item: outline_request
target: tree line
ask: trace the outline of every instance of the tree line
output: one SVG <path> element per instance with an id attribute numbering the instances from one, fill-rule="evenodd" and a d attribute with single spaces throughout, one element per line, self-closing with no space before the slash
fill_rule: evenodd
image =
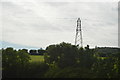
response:
<path id="1" fill-rule="evenodd" d="M 119 47 L 117 52 L 113 52 L 110 54 L 105 54 L 108 56 L 101 57 L 100 55 L 104 54 L 103 53 L 97 52 L 97 48 L 91 49 L 90 49 L 88 44 L 85 48 L 80 48 L 77 46 L 73 45 L 69 43 L 61 42 L 63 43 L 53 45 L 49 45 L 46 49 L 43 55 L 44 57 L 44 62 L 34 62 L 30 63 L 29 60 L 30 60 L 30 56 L 26 50 L 25 49 L 19 50 L 18 51 L 12 48 L 10 48 L 2 49 L 2 67 L 3 75 L 2 73 L 3 78 L 120 78 L 120 51 Z"/>
<path id="2" fill-rule="evenodd" d="M 42 49 L 34 50 L 30 50 L 28 53 L 31 55 L 42 55 L 47 52 L 45 51 L 47 50 L 45 50 L 41 48 Z"/>

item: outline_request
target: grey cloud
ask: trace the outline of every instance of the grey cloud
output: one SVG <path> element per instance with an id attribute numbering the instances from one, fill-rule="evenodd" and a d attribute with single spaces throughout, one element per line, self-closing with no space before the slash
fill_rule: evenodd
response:
<path id="1" fill-rule="evenodd" d="M 4 39 L 9 41 L 16 42 L 22 44 L 39 46 L 40 45 L 45 46 L 48 44 L 57 43 L 63 41 L 67 41 L 71 43 L 74 43 L 75 30 L 76 26 L 76 20 L 79 16 L 80 17 L 82 21 L 83 37 L 84 41 L 84 45 L 89 44 L 94 46 L 95 45 L 101 44 L 103 46 L 110 45 L 114 45 L 114 46 L 118 43 L 114 40 L 117 40 L 116 32 L 117 30 L 117 12 L 116 8 L 118 7 L 114 6 L 118 3 L 111 4 L 113 3 L 83 3 L 77 2 L 79 3 L 71 2 L 55 2 L 45 2 L 43 3 L 34 1 L 29 3 L 23 2 L 18 4 L 13 2 L 3 3 L 3 14 L 4 34 Z M 18 40 L 17 39 L 19 35 L 21 39 L 22 38 L 26 39 L 25 43 L 22 39 Z M 14 36 L 14 40 L 11 40 L 9 36 Z M 35 38 L 31 40 L 31 36 Z M 33 45 L 33 41 L 35 41 L 34 43 Z"/>

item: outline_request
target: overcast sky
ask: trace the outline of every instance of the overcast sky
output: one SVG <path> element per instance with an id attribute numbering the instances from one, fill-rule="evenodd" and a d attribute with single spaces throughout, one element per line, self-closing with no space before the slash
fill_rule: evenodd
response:
<path id="1" fill-rule="evenodd" d="M 90 47 L 101 46 L 116 46 L 114 47 L 118 46 L 118 2 L 67 2 L 42 2 L 39 0 L 10 0 L 4 1 L 2 0 L 2 36 L 1 41 L 5 41 L 11 43 L 28 46 L 38 47 L 42 47 L 44 48 L 48 46 L 48 45 L 55 44 L 63 42 L 73 43 L 74 45 L 75 41 L 76 19 L 80 17 L 82 22 L 83 46 L 85 46 L 89 43 Z"/>

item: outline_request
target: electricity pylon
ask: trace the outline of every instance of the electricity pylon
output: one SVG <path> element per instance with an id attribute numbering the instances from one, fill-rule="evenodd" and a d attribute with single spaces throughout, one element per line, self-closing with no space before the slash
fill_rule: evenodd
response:
<path id="1" fill-rule="evenodd" d="M 83 47 L 82 34 L 81 26 L 81 22 L 80 18 L 78 18 L 77 23 L 76 33 L 75 40 L 75 45 L 81 47 Z"/>

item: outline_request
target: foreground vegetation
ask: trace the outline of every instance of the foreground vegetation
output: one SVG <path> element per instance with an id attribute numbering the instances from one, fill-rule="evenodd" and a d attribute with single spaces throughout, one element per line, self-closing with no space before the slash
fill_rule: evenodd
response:
<path id="1" fill-rule="evenodd" d="M 89 49 L 89 45 L 86 46 L 88 47 L 82 48 L 78 48 L 78 46 L 72 45 L 68 43 L 64 43 L 64 42 L 59 44 L 53 45 L 51 45 L 46 48 L 46 53 L 44 53 L 44 61 L 40 61 L 43 60 L 43 56 L 42 59 L 39 55 L 39 61 L 37 55 L 37 60 L 34 59 L 35 57 L 29 55 L 26 49 L 19 50 L 17 51 L 12 48 L 2 49 L 2 61 L 3 67 L 2 65 L 3 74 L 3 78 L 120 78 L 120 51 L 118 48 L 118 52 L 107 54 L 105 58 L 98 56 L 103 54 L 101 53 L 96 52 L 96 49 Z M 31 58 L 35 61 L 30 61 L 31 59 Z"/>

